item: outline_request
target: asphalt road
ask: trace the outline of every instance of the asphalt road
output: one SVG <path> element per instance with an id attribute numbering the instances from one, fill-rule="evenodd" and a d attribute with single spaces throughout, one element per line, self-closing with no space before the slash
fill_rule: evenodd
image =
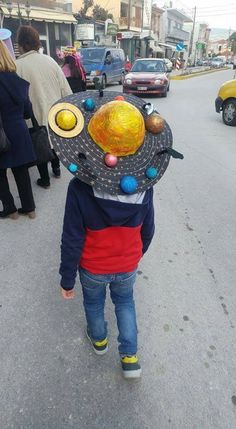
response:
<path id="1" fill-rule="evenodd" d="M 149 251 L 140 264 L 136 292 L 136 300 L 139 330 L 139 353 L 143 370 L 142 380 L 135 383 L 122 380 L 116 342 L 117 331 L 112 304 L 108 298 L 106 315 L 109 322 L 110 346 L 109 352 L 103 356 L 94 355 L 84 335 L 85 326 L 79 282 L 76 289 L 77 295 L 75 301 L 63 301 L 59 293 L 59 248 L 66 189 L 71 176 L 65 169 L 60 180 L 52 179 L 50 190 L 38 189 L 34 183 L 34 190 L 37 207 L 37 219 L 2 220 L 0 224 L 0 320 L 1 326 L 0 349 L 1 368 L 0 373 L 0 429 L 190 429 L 234 429 L 236 425 L 236 301 L 235 275 L 236 244 L 235 210 L 236 180 L 236 153 L 235 128 L 225 126 L 213 107 L 219 85 L 234 76 L 229 70 L 181 81 L 172 81 L 168 98 L 152 98 L 160 112 L 170 124 L 174 135 L 174 147 L 185 154 L 184 161 L 172 160 L 164 176 L 155 188 L 156 234 Z M 37 172 L 32 168 L 32 182 L 36 182 Z"/>

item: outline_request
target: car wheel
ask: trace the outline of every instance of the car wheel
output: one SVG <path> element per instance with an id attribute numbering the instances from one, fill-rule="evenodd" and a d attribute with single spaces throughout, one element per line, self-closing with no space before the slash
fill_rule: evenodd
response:
<path id="1" fill-rule="evenodd" d="M 168 93 L 170 89 L 170 82 L 167 89 Z"/>
<path id="2" fill-rule="evenodd" d="M 101 81 L 101 89 L 105 89 L 106 87 L 106 77 L 107 76 L 103 75 Z"/>
<path id="3" fill-rule="evenodd" d="M 166 88 L 164 94 L 163 92 L 162 97 L 165 97 L 163 98 L 167 97 L 167 94 L 168 88 Z"/>
<path id="4" fill-rule="evenodd" d="M 222 118 L 224 123 L 227 125 L 232 126 L 236 126 L 236 99 L 231 98 L 226 101 L 223 106 Z"/>

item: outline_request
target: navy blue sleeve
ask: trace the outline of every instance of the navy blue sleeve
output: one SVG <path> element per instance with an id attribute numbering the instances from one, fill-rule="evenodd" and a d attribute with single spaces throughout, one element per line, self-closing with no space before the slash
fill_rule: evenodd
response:
<path id="1" fill-rule="evenodd" d="M 79 191 L 75 181 L 73 179 L 69 185 L 67 195 L 65 210 L 63 229 L 61 247 L 61 263 L 59 272 L 62 276 L 61 283 L 62 288 L 66 290 L 70 290 L 74 288 L 78 267 L 83 247 L 85 236 L 85 229 L 79 204 Z"/>
<path id="2" fill-rule="evenodd" d="M 143 222 L 141 230 L 141 236 L 143 244 L 143 254 L 147 251 L 150 244 L 154 235 L 155 230 L 154 217 L 153 195 L 153 189 L 150 189 L 151 193 L 148 210 Z"/>

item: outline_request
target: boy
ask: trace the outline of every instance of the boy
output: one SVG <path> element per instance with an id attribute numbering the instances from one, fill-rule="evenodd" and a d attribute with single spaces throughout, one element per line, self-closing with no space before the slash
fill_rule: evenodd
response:
<path id="1" fill-rule="evenodd" d="M 49 123 L 55 144 L 55 151 L 69 170 L 77 176 L 69 183 L 65 211 L 61 250 L 61 292 L 64 299 L 74 299 L 74 286 L 78 269 L 82 288 L 87 326 L 86 333 L 96 354 L 102 355 L 108 351 L 107 323 L 104 319 L 104 310 L 107 286 L 109 287 L 112 301 L 114 305 L 119 334 L 118 339 L 122 372 L 125 378 L 140 378 L 141 369 L 137 354 L 137 332 L 135 308 L 133 293 L 138 263 L 150 244 L 154 234 L 153 185 L 163 174 L 168 164 L 169 156 L 165 149 L 172 145 L 172 134 L 164 120 L 154 113 L 146 115 L 144 101 L 128 96 L 128 102 L 122 97 L 113 92 L 104 93 L 103 97 L 88 90 L 92 98 L 83 99 L 79 94 L 65 98 L 63 103 L 56 104 L 49 115 Z M 64 141 L 56 136 L 72 138 Z"/>

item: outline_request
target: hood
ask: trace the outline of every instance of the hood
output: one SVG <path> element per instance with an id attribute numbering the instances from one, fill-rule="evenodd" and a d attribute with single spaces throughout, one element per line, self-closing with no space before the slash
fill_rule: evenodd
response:
<path id="1" fill-rule="evenodd" d="M 86 73 L 90 73 L 91 71 L 98 70 L 100 71 L 102 67 L 101 63 L 86 63 L 86 61 L 82 63 L 83 67 L 84 68 Z"/>
<path id="2" fill-rule="evenodd" d="M 111 196 L 110 194 L 102 193 L 98 192 L 88 185 L 76 178 L 72 180 L 80 187 L 80 192 L 82 191 L 86 196 L 90 202 L 92 198 L 93 204 L 97 205 L 99 212 L 104 222 L 104 224 L 108 225 L 110 224 L 114 226 L 125 226 L 130 223 L 130 219 L 139 218 L 142 214 L 147 212 L 147 208 L 152 200 L 153 191 L 152 187 L 142 194 L 138 194 L 121 196 Z"/>
<path id="3" fill-rule="evenodd" d="M 129 72 L 125 77 L 125 79 L 142 80 L 152 80 L 161 79 L 165 79 L 167 80 L 166 74 L 163 72 Z"/>
<path id="4" fill-rule="evenodd" d="M 16 104 L 21 104 L 23 100 L 24 100 L 26 96 L 27 90 L 29 87 L 29 83 L 23 79 L 19 77 L 16 73 L 10 72 L 1 72 L 0 75 L 0 83 L 2 82 L 5 88 L 6 85 L 6 87 L 8 92 L 14 100 Z"/>

